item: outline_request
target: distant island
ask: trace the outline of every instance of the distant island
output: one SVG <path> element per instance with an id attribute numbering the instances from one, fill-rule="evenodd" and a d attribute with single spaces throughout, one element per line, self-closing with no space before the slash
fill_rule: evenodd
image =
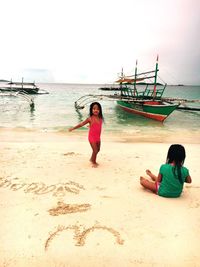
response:
<path id="1" fill-rule="evenodd" d="M 6 80 L 0 79 L 0 82 L 8 82 L 10 81 Z"/>

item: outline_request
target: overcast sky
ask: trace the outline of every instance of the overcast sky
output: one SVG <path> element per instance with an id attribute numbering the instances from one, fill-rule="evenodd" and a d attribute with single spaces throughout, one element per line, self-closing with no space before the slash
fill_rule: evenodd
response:
<path id="1" fill-rule="evenodd" d="M 89 0 L 0 0 L 0 27 L 1 31 L 0 52 L 0 79 L 10 79 L 21 80 L 21 77 L 38 82 L 94 83 L 106 83 L 113 82 L 123 66 L 125 73 L 130 74 L 134 72 L 135 62 L 138 58 L 138 70 L 144 71 L 154 68 L 157 54 L 159 54 L 159 75 L 168 83 L 200 84 L 200 0 Z"/>

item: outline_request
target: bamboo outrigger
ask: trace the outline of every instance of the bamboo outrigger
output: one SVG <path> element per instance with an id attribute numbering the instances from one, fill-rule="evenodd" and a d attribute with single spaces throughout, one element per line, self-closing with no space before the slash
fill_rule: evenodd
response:
<path id="1" fill-rule="evenodd" d="M 20 91 L 14 92 L 13 91 L 7 92 L 8 91 L 4 92 L 0 90 L 0 97 L 10 97 L 8 98 L 12 97 L 21 99 L 25 101 L 29 104 L 31 112 L 32 111 L 34 111 L 35 105 L 33 97 L 23 92 L 18 92 Z"/>

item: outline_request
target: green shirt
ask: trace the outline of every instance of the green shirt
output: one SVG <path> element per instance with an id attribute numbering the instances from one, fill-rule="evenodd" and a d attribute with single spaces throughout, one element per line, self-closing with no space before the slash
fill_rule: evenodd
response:
<path id="1" fill-rule="evenodd" d="M 182 166 L 181 169 L 181 176 L 183 183 L 180 183 L 179 179 L 178 178 L 177 170 L 174 165 L 173 167 L 171 164 L 165 164 L 161 165 L 159 173 L 161 174 L 162 178 L 159 189 L 158 190 L 158 194 L 159 196 L 168 197 L 179 197 L 181 194 L 183 189 L 183 185 L 186 179 L 189 175 L 189 170 L 185 167 Z M 175 174 L 174 172 L 175 170 Z"/>

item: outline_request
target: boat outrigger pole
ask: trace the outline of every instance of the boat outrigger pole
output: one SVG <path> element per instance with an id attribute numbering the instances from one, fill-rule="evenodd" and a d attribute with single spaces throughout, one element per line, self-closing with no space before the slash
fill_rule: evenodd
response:
<path id="1" fill-rule="evenodd" d="M 153 96 L 154 99 L 156 96 L 156 89 L 157 79 L 158 65 L 158 56 L 157 54 L 156 65 L 155 73 L 154 82 Z"/>
<path id="2" fill-rule="evenodd" d="M 124 78 L 123 67 L 122 67 L 120 79 L 123 79 Z M 120 82 L 120 90 L 122 90 L 122 82 Z"/>

